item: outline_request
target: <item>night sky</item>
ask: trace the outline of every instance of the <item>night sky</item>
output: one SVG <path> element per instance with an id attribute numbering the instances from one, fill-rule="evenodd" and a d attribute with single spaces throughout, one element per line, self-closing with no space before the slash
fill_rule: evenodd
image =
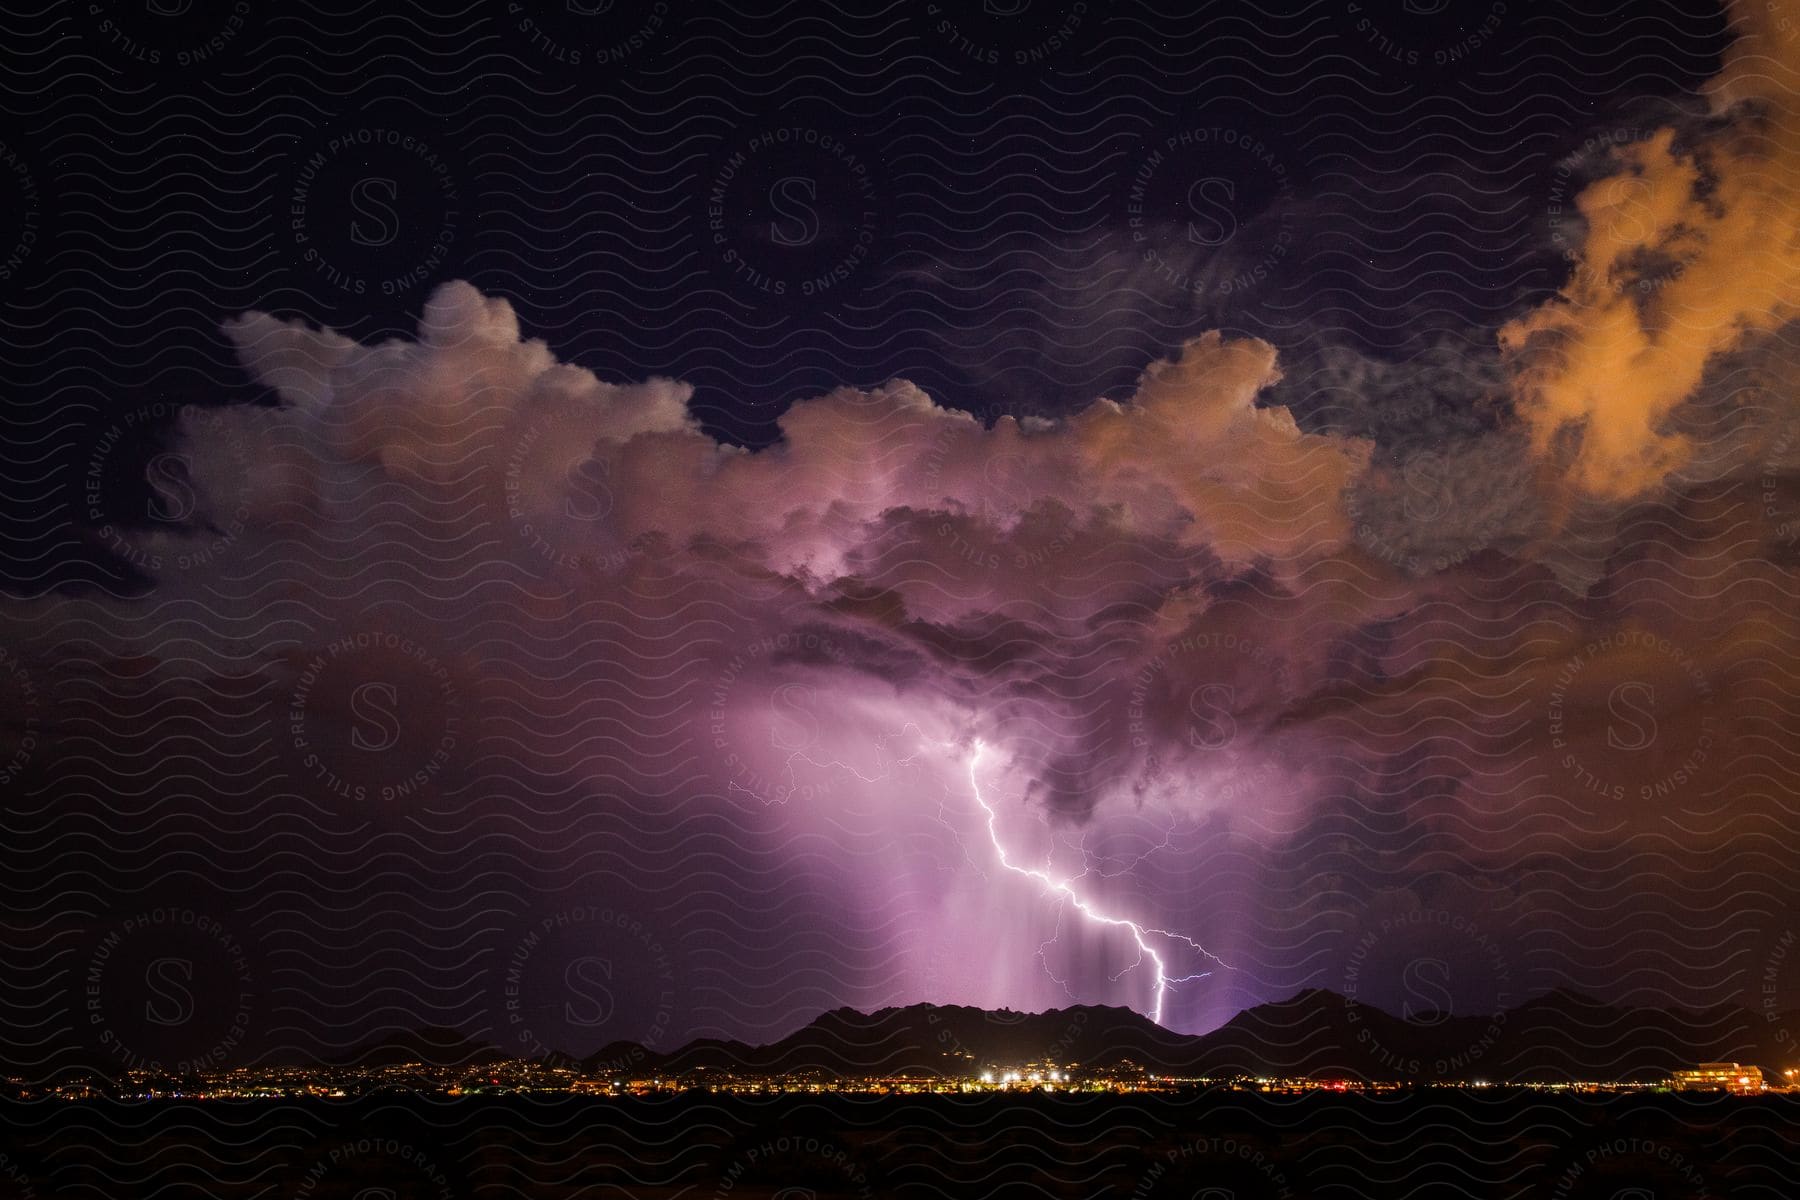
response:
<path id="1" fill-rule="evenodd" d="M 0 839 L 6 1059 L 14 1073 L 333 1055 L 386 1031 L 444 1025 L 522 1055 L 716 1036 L 768 1042 L 838 1005 L 1129 1006 L 1187 1033 L 1311 986 L 1404 1014 L 1493 1012 L 1559 987 L 1647 1007 L 1800 1008 L 1800 101 L 1800 7 L 1787 0 L 1430 0 L 1157 6 L 1039 0 L 826 6 L 629 0 L 403 6 L 164 0 L 57 4 L 0 17 L 0 288 L 5 469 L 0 480 Z"/>

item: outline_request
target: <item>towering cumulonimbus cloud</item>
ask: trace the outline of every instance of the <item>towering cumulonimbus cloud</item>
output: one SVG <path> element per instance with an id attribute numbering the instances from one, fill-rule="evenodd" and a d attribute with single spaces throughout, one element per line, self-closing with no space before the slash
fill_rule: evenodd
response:
<path id="1" fill-rule="evenodd" d="M 1670 427 L 1717 357 L 1766 339 L 1794 306 L 1792 38 L 1746 7 L 1712 130 L 1660 134 L 1618 151 L 1619 171 L 1582 194 L 1587 241 L 1564 296 L 1506 328 L 1507 374 L 1449 342 L 1411 364 L 1376 363 L 1345 347 L 1287 379 L 1269 342 L 1204 333 L 1143 373 L 1132 394 L 1055 417 L 975 419 L 902 380 L 806 398 L 782 413 L 777 441 L 751 451 L 703 430 L 683 382 L 606 383 L 526 335 L 507 301 L 452 282 L 430 296 L 415 337 L 371 345 L 258 312 L 226 324 L 244 367 L 279 403 L 190 410 L 171 435 L 199 507 L 185 526 L 129 531 L 174 564 L 188 547 L 219 548 L 204 570 L 160 570 L 150 600 L 93 601 L 78 624 L 131 683 L 204 726 L 224 698 L 250 714 L 219 733 L 220 778 L 246 781 L 225 815 L 279 845 L 296 813 L 330 879 L 357 880 L 365 825 L 385 852 L 442 868 L 446 947 L 487 915 L 455 907 L 466 864 L 494 854 L 544 897 L 645 894 L 680 909 L 666 928 L 697 928 L 715 1014 L 680 1027 L 767 1035 L 804 1008 L 927 999 L 1042 1007 L 1076 998 L 1149 1005 L 1130 939 L 1082 921 L 1033 879 L 1005 871 L 988 840 L 1142 926 L 1194 936 L 1159 941 L 1176 976 L 1233 966 L 1239 989 L 1172 1000 L 1175 1024 L 1204 1022 L 1298 984 L 1340 985 L 1325 951 L 1355 913 L 1392 906 L 1559 920 L 1557 971 L 1607 974 L 1631 917 L 1603 907 L 1588 930 L 1558 889 L 1635 902 L 1634 854 L 1654 865 L 1652 917 L 1687 901 L 1714 908 L 1726 808 L 1765 812 L 1766 735 L 1722 721 L 1759 663 L 1800 661 L 1793 632 L 1746 606 L 1789 587 L 1780 555 L 1729 513 L 1744 457 L 1709 426 Z M 392 778 L 352 750 L 359 710 L 403 726 Z M 1592 539 L 1575 547 L 1561 473 L 1572 465 Z M 1668 477 L 1678 497 L 1651 515 L 1625 501 Z M 1654 553 L 1614 553 L 1631 521 L 1654 526 Z M 1648 713 L 1670 731 L 1643 753 L 1623 751 Z M 1675 467 L 1720 462 L 1695 501 Z M 974 744 L 992 827 L 972 794 Z M 1668 600 L 1703 592 L 1700 620 Z M 1730 611 L 1732 638 L 1707 627 Z"/>
<path id="2" fill-rule="evenodd" d="M 1059 813 L 1088 814 L 1119 781 L 1124 758 L 1145 758 L 1146 730 L 1126 733 L 1117 692 L 1210 608 L 1204 586 L 1251 570 L 1289 576 L 1350 542 L 1345 490 L 1368 468 L 1369 441 L 1302 431 L 1288 412 L 1256 401 L 1280 376 L 1269 344 L 1207 334 L 1148 371 L 1129 400 L 1098 402 L 1062 420 L 999 418 L 990 428 L 899 380 L 868 392 L 843 389 L 797 404 L 781 417 L 781 441 L 754 453 L 714 441 L 688 417 L 685 387 L 665 380 L 618 388 L 555 360 L 541 342 L 522 340 L 509 306 L 452 283 L 430 299 L 417 341 L 360 347 L 335 334 L 253 313 L 227 326 L 248 370 L 282 396 L 281 407 L 236 411 L 251 450 L 226 460 L 197 443 L 187 447 L 201 490 L 220 495 L 250 490 L 306 525 L 333 547 L 398 533 L 358 529 L 372 489 L 402 486 L 431 501 L 411 532 L 427 550 L 483 538 L 485 573 L 515 568 L 570 589 L 568 603 L 610 593 L 652 554 L 663 569 L 736 578 L 735 606 L 746 623 L 838 628 L 838 651 L 821 671 L 907 677 L 976 724 L 1009 726 L 1003 741 L 1037 778 L 1032 791 Z M 1178 661 L 1156 671 L 1158 690 L 1218 665 Z M 259 476 L 252 486 L 213 476 L 236 469 Z"/>
<path id="3" fill-rule="evenodd" d="M 1509 323 L 1499 335 L 1516 371 L 1518 405 L 1540 449 L 1568 460 L 1582 490 L 1608 498 L 1629 498 L 1653 487 L 1692 457 L 1693 445 L 1668 425 L 1672 414 L 1701 388 L 1708 367 L 1753 334 L 1776 331 L 1800 314 L 1800 28 L 1784 5 L 1740 0 L 1729 7 L 1736 34 L 1722 73 L 1706 86 L 1716 123 L 1684 132 L 1669 127 L 1617 151 L 1617 170 L 1587 187 L 1576 200 L 1587 227 L 1574 270 L 1560 298 Z"/>
<path id="4" fill-rule="evenodd" d="M 1300 820 L 1301 789 L 1277 789 L 1255 746 L 1325 664 L 1320 646 L 1260 629 L 1230 588 L 1286 590 L 1322 560 L 1353 550 L 1344 494 L 1369 466 L 1368 439 L 1304 431 L 1285 409 L 1257 403 L 1281 377 L 1270 344 L 1206 334 L 1145 373 L 1134 395 L 1056 419 L 999 417 L 990 427 L 899 380 L 868 391 L 840 389 L 790 407 L 774 444 L 754 452 L 719 442 L 696 425 L 681 383 L 605 384 L 523 336 L 509 306 L 460 283 L 443 286 L 425 306 L 417 339 L 363 347 L 329 331 L 252 312 L 226 326 L 249 373 L 279 394 L 278 406 L 230 409 L 227 454 L 214 424 L 183 424 L 177 440 L 201 496 L 240 500 L 239 607 L 257 615 L 294 598 L 327 635 L 400 623 L 441 647 L 481 647 L 480 658 L 442 654 L 465 721 L 498 713 L 500 752 L 468 760 L 518 762 L 506 784 L 482 783 L 475 808 L 574 786 L 664 794 L 686 814 L 729 811 L 785 852 L 795 831 L 870 826 L 873 838 L 945 844 L 926 858 L 831 864 L 869 913 L 905 907 L 907 956 L 929 962 L 959 927 L 994 916 L 994 887 L 1014 898 L 1017 945 L 1087 947 L 1058 970 L 1086 989 L 1124 969 L 1116 936 L 1055 941 L 1064 914 L 1026 879 L 994 881 L 965 771 L 976 740 L 988 747 L 983 773 L 1015 849 L 1073 879 L 1089 872 L 1084 828 L 1132 829 L 1125 844 L 1166 844 L 1170 822 L 1230 813 L 1250 774 L 1259 781 L 1254 836 L 1272 836 Z M 1056 999 L 1035 956 L 1003 956 L 977 1000 Z M 1129 874 L 1109 872 L 1085 885 L 1129 911 Z M 318 720 L 344 721 L 355 697 L 342 687 L 335 699 L 308 697 Z M 976 876 L 948 891 L 934 881 L 959 862 Z M 1170 969 L 1192 969 L 1193 946 L 1172 943 Z M 533 799 L 494 820 L 531 826 Z M 300 670 L 318 657 L 310 643 L 291 656 Z M 164 596 L 195 583 L 171 577 Z"/>
<path id="5" fill-rule="evenodd" d="M 631 387 L 606 386 L 582 369 L 557 363 L 542 342 L 522 340 L 509 305 L 453 283 L 427 303 L 418 342 L 361 347 L 333 333 L 252 313 L 227 325 L 248 370 L 281 395 L 285 406 L 245 417 L 263 425 L 255 460 L 262 472 L 282 472 L 280 445 L 307 447 L 311 490 L 325 504 L 332 481 L 360 471 L 445 482 L 471 470 L 510 475 L 509 502 L 537 528 L 550 529 L 572 508 L 583 475 L 608 480 L 609 512 L 582 530 L 621 543 L 657 537 L 683 553 L 702 543 L 728 547 L 745 562 L 822 587 L 855 574 L 856 557 L 881 541 L 883 525 L 920 514 L 977 524 L 1008 547 L 966 552 L 965 575 L 993 573 L 991 602 L 1033 598 L 1028 585 L 1004 579 L 1007 563 L 1049 556 L 1033 536 L 1073 538 L 1092 528 L 1212 556 L 1236 569 L 1266 561 L 1295 562 L 1341 547 L 1348 534 L 1340 494 L 1368 465 L 1368 442 L 1303 432 L 1284 409 L 1257 406 L 1257 396 L 1280 377 L 1271 345 L 1208 334 L 1189 343 L 1175 361 L 1153 366 L 1127 402 L 1100 401 L 1063 420 L 1000 418 L 989 428 L 899 380 L 868 393 L 844 389 L 797 404 L 782 417 L 780 442 L 754 454 L 720 443 L 701 432 L 686 410 L 688 388 L 662 379 Z"/>

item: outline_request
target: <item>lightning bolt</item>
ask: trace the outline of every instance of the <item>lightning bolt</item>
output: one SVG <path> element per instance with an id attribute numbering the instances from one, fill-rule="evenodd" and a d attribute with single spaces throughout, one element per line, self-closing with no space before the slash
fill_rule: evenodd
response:
<path id="1" fill-rule="evenodd" d="M 1008 854 L 998 831 L 998 814 L 983 795 L 978 778 L 978 768 L 986 749 L 985 744 L 977 740 L 968 764 L 968 778 L 973 797 L 985 814 L 988 833 L 997 859 L 1004 868 L 1039 882 L 1048 890 L 1063 897 L 1090 921 L 1100 925 L 1128 929 L 1139 951 L 1139 960 L 1128 971 L 1148 959 L 1155 976 L 1154 1001 L 1150 1015 L 1152 1020 L 1161 1025 L 1167 991 L 1170 986 L 1208 977 L 1211 971 L 1170 979 L 1163 958 L 1147 939 L 1154 935 L 1181 942 L 1223 967 L 1223 962 L 1185 935 L 1145 927 L 1128 919 L 1103 913 L 1077 891 L 1074 885 L 1079 879 L 1057 879 L 1047 871 L 1014 863 Z"/>
<path id="2" fill-rule="evenodd" d="M 1174 978 L 1169 977 L 1164 959 L 1149 942 L 1151 935 L 1182 943 L 1226 970 L 1230 967 L 1194 940 L 1178 933 L 1144 926 L 1100 911 L 1074 887 L 1089 871 L 1072 879 L 1055 879 L 1047 869 L 1039 870 L 1012 862 L 998 831 L 998 815 L 981 791 L 977 771 L 987 746 L 976 738 L 967 766 L 971 792 L 986 818 L 987 831 L 997 859 L 1004 868 L 1034 880 L 1065 899 L 1085 917 L 1096 924 L 1129 930 L 1139 953 L 1138 961 L 1112 977 L 1115 981 L 1148 959 L 1155 976 L 1154 999 L 1150 1018 L 1161 1025 L 1167 991 L 1172 986 L 1211 976 L 1211 970 Z M 863 782 L 874 783 L 891 776 L 893 768 L 910 764 L 916 755 L 896 759 L 872 776 L 839 759 L 820 761 L 798 749 L 787 758 L 784 769 L 791 782 L 796 760 L 824 769 L 842 769 Z M 876 739 L 877 760 L 887 758 L 886 743 L 890 736 L 897 739 L 909 733 L 923 734 L 916 724 L 909 722 L 899 732 Z M 925 738 L 942 749 L 952 749 L 954 744 Z M 1172 830 L 1166 831 L 1163 846 L 1167 846 Z M 1155 849 L 1137 857 L 1134 866 Z"/>

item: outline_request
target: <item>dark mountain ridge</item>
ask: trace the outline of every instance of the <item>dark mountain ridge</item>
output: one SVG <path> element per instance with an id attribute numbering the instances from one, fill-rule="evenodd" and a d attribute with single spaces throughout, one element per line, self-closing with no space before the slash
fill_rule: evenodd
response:
<path id="1" fill-rule="evenodd" d="M 923 1003 L 865 1013 L 846 1007 L 826 1011 L 794 1033 L 766 1045 L 703 1037 L 670 1052 L 616 1041 L 581 1059 L 558 1054 L 558 1062 L 634 1077 L 711 1070 L 767 1074 L 814 1073 L 825 1076 L 966 1075 L 1036 1063 L 1062 1068 L 1129 1070 L 1188 1077 L 1268 1076 L 1389 1080 L 1516 1082 L 1611 1081 L 1652 1082 L 1698 1062 L 1735 1061 L 1760 1067 L 1773 1083 L 1800 1066 L 1800 1013 L 1764 1016 L 1727 1004 L 1700 1010 L 1619 1007 L 1561 988 L 1495 1015 L 1415 1014 L 1400 1017 L 1321 988 L 1242 1011 L 1221 1027 L 1199 1036 L 1176 1033 L 1125 1007 L 1088 1005 L 1031 1013 Z M 505 1057 L 496 1047 L 445 1029 L 393 1033 L 332 1061 L 366 1066 L 419 1062 L 447 1065 L 491 1063 Z"/>
<path id="2" fill-rule="evenodd" d="M 848 1007 L 827 1011 L 798 1031 L 765 1046 L 705 1038 L 662 1054 L 631 1043 L 616 1043 L 581 1061 L 595 1070 L 678 1073 L 704 1068 L 774 1074 L 809 1071 L 830 1075 L 965 1074 L 1035 1062 L 1093 1069 L 1134 1065 L 1152 1073 L 1185 1076 L 1298 1076 L 1382 1080 L 1486 1080 L 1494 1082 L 1653 1081 L 1680 1067 L 1704 1061 L 1736 1061 L 1761 1067 L 1773 1082 L 1800 1065 L 1800 1012 L 1772 1020 L 1729 1005 L 1694 1011 L 1613 1006 L 1562 988 L 1498 1014 L 1475 1016 L 1429 1013 L 1400 1017 L 1324 989 L 1311 989 L 1243 1011 L 1219 1028 L 1197 1037 L 1172 1032 L 1126 1007 L 1078 1006 L 1032 1014 L 923 1003 L 864 1014 Z"/>

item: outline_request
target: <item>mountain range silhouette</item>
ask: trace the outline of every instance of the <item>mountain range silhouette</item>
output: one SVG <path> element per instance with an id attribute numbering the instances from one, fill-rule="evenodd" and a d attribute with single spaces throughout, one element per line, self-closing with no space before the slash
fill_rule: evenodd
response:
<path id="1" fill-rule="evenodd" d="M 1426 1012 L 1397 1016 L 1328 990 L 1312 989 L 1243 1011 L 1219 1028 L 1198 1036 L 1176 1033 L 1125 1007 L 1078 1006 L 1033 1013 L 922 1003 L 865 1013 L 846 1007 L 826 1011 L 795 1032 L 767 1045 L 702 1037 L 670 1051 L 617 1040 L 571 1062 L 597 1073 L 614 1071 L 634 1077 L 708 1069 L 773 1074 L 811 1071 L 831 1075 L 934 1074 L 952 1076 L 1035 1062 L 1095 1069 L 1139 1068 L 1154 1074 L 1221 1078 L 1241 1075 L 1384 1080 L 1530 1082 L 1659 1080 L 1674 1069 L 1700 1062 L 1733 1061 L 1760 1066 L 1773 1082 L 1800 1065 L 1800 1011 L 1766 1016 L 1726 1004 L 1699 1010 L 1620 1007 L 1561 988 L 1495 1015 Z M 506 1058 L 500 1048 L 450 1030 L 395 1033 L 337 1061 L 367 1065 L 415 1062 L 478 1064 Z"/>

